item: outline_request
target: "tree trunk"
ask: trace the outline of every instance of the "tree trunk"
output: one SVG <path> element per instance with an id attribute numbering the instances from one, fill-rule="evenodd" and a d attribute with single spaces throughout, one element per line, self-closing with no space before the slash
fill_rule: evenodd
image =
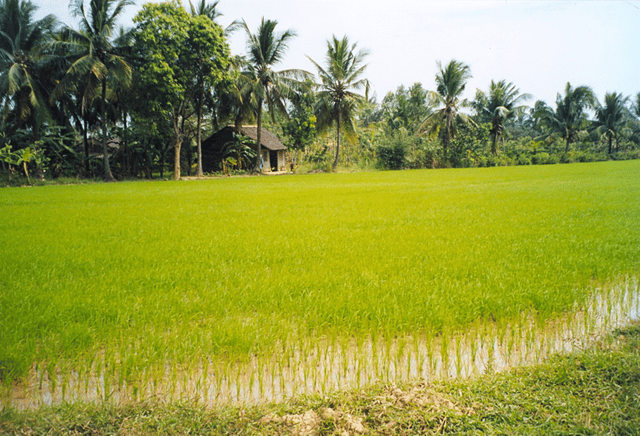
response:
<path id="1" fill-rule="evenodd" d="M 498 134 L 494 132 L 493 134 L 492 149 L 491 151 L 493 155 L 497 155 L 497 148 Z"/>
<path id="2" fill-rule="evenodd" d="M 261 149 L 261 135 L 262 113 L 262 100 L 258 100 L 257 119 L 257 158 L 254 172 L 261 172 L 261 168 L 260 168 L 262 160 Z"/>
<path id="3" fill-rule="evenodd" d="M 445 120 L 445 130 L 443 144 L 443 157 L 445 164 L 448 160 L 447 158 L 450 139 L 450 133 L 451 121 L 448 116 Z"/>
<path id="4" fill-rule="evenodd" d="M 202 117 L 204 94 L 204 80 L 201 84 L 200 93 L 200 99 L 198 103 L 197 126 L 197 166 L 196 177 L 203 177 L 202 153 L 202 149 L 201 145 L 202 141 Z"/>
<path id="5" fill-rule="evenodd" d="M 127 115 L 126 111 L 123 111 L 123 133 L 122 144 L 124 152 L 124 164 L 125 174 L 130 175 L 131 173 L 130 151 L 128 143 Z"/>
<path id="6" fill-rule="evenodd" d="M 566 139 L 565 153 L 568 153 L 570 144 L 570 138 L 568 135 Z"/>
<path id="7" fill-rule="evenodd" d="M 333 163 L 332 168 L 335 172 L 339 159 L 340 144 L 341 122 L 341 106 L 339 102 L 338 107 L 337 125 L 337 142 L 335 158 Z"/>
<path id="8" fill-rule="evenodd" d="M 612 153 L 612 136 L 610 135 L 608 135 L 608 154 L 611 155 Z"/>
<path id="9" fill-rule="evenodd" d="M 174 173 L 173 180 L 179 180 L 181 176 L 181 172 L 180 157 L 182 141 L 179 123 L 175 115 L 173 120 L 174 134 L 174 152 L 175 150 L 174 159 Z"/>
<path id="10" fill-rule="evenodd" d="M 91 171 L 89 158 L 88 139 L 88 120 L 86 114 L 83 121 L 84 125 L 83 132 L 83 144 L 85 156 L 85 165 L 86 177 L 90 178 L 92 176 Z"/>
<path id="11" fill-rule="evenodd" d="M 104 177 L 106 181 L 110 182 L 115 180 L 110 169 L 109 158 L 107 143 L 107 134 L 106 111 L 106 79 L 102 79 L 101 112 L 102 134 L 102 142 L 104 158 Z"/>

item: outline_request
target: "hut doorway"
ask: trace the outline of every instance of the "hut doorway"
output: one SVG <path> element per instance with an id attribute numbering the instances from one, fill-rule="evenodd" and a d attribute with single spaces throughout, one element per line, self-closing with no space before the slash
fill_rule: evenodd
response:
<path id="1" fill-rule="evenodd" d="M 269 159 L 270 163 L 271 171 L 278 171 L 278 155 L 277 151 L 270 150 L 269 155 Z"/>

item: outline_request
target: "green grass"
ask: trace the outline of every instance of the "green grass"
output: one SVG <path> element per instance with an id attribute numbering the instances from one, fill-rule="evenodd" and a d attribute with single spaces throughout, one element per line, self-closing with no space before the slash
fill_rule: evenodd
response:
<path id="1" fill-rule="evenodd" d="M 309 337 L 367 337 L 455 331 L 480 320 L 506 320 L 532 310 L 544 319 L 569 310 L 588 299 L 592 285 L 612 281 L 626 275 L 637 276 L 640 257 L 640 160 L 570 165 L 268 177 L 179 182 L 152 182 L 0 189 L 0 318 L 0 375 L 6 382 L 25 375 L 35 362 L 47 371 L 96 368 L 97 362 L 111 368 L 113 377 L 128 381 L 141 377 L 145 369 L 170 363 L 188 368 L 208 360 L 240 360 L 308 342 Z"/>
<path id="2" fill-rule="evenodd" d="M 444 434 L 469 435 L 488 434 L 531 435 L 535 434 L 636 435 L 640 428 L 640 327 L 636 324 L 609 335 L 587 349 L 564 356 L 556 356 L 541 365 L 520 368 L 506 373 L 480 377 L 465 381 L 443 381 L 430 384 L 408 385 L 377 385 L 364 390 L 344 392 L 325 396 L 310 396 L 285 404 L 207 409 L 202 404 L 186 403 L 141 402 L 117 406 L 106 404 L 67 404 L 28 411 L 0 410 L 0 434 L 113 435 L 161 434 L 166 435 L 272 435 L 303 434 L 293 422 L 305 414 L 317 417 L 305 434 L 334 435 L 357 435 L 355 423 L 359 423 L 368 435 L 421 435 Z"/>

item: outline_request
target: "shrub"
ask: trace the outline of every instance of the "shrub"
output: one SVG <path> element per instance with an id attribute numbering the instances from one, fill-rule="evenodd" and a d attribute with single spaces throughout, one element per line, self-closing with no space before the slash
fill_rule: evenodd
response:
<path id="1" fill-rule="evenodd" d="M 530 157 L 526 155 L 522 154 L 518 156 L 516 160 L 516 165 L 531 165 L 532 163 L 531 157 Z"/>
<path id="2" fill-rule="evenodd" d="M 537 165 L 539 165 L 546 164 L 549 159 L 549 154 L 545 152 L 541 152 L 533 155 L 532 154 L 531 161 L 532 159 L 532 164 Z"/>
<path id="3" fill-rule="evenodd" d="M 395 169 L 393 170 L 401 169 L 405 167 L 407 151 L 406 146 L 399 141 L 394 141 L 393 143 L 386 145 L 380 145 L 378 148 L 378 166 L 385 169 Z"/>
<path id="4" fill-rule="evenodd" d="M 615 160 L 625 160 L 640 159 L 640 150 L 635 149 L 637 150 L 630 150 L 619 152 L 614 153 L 612 156 Z"/>

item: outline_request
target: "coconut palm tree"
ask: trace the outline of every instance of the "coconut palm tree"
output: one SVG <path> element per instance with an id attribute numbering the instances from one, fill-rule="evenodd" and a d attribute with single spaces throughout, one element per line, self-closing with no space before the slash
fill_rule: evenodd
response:
<path id="1" fill-rule="evenodd" d="M 635 100 L 632 106 L 632 109 L 633 113 L 636 117 L 640 118 L 640 92 L 638 92 L 635 97 Z"/>
<path id="2" fill-rule="evenodd" d="M 203 176 L 202 157 L 202 127 L 203 109 L 205 100 L 206 82 L 204 75 L 207 71 L 201 71 L 197 78 L 198 86 L 198 91 L 196 104 L 197 106 L 197 130 L 196 137 L 198 162 L 197 166 L 196 175 L 200 177 Z M 196 6 L 189 0 L 191 14 L 194 16 L 202 16 L 206 17 L 216 24 L 216 19 L 223 15 L 218 9 L 219 0 L 209 4 L 205 0 L 201 0 Z M 225 36 L 228 36 L 237 29 L 240 23 L 234 20 L 225 30 Z"/>
<path id="3" fill-rule="evenodd" d="M 47 104 L 48 83 L 54 74 L 54 59 L 45 50 L 58 24 L 54 15 L 49 15 L 40 20 L 34 21 L 34 14 L 38 7 L 28 0 L 0 0 L 0 95 L 8 100 L 3 103 L 11 108 L 18 126 L 31 125 L 36 136 L 42 122 L 50 116 Z"/>
<path id="4" fill-rule="evenodd" d="M 196 176 L 201 177 L 203 176 L 202 156 L 202 126 L 203 110 L 206 87 L 205 81 L 201 74 L 197 79 L 198 83 L 197 114 L 197 131 L 196 135 L 197 153 L 197 165 Z M 222 15 L 217 8 L 219 0 L 209 4 L 204 0 L 202 0 L 194 7 L 193 3 L 189 0 L 191 14 L 194 16 L 204 16 L 208 18 L 213 22 Z"/>
<path id="5" fill-rule="evenodd" d="M 442 134 L 444 157 L 446 159 L 450 141 L 454 138 L 456 130 L 456 123 L 460 123 L 475 125 L 468 115 L 461 112 L 460 109 L 468 105 L 466 101 L 462 99 L 462 95 L 465 89 L 467 81 L 472 77 L 469 66 L 456 60 L 451 60 L 444 68 L 440 61 L 437 62 L 438 72 L 435 78 L 437 87 L 435 92 L 430 92 L 430 96 L 432 100 L 440 109 L 435 111 L 425 119 L 419 129 L 420 134 L 428 134 L 433 135 Z"/>
<path id="6" fill-rule="evenodd" d="M 366 102 L 365 96 L 358 94 L 353 90 L 365 89 L 368 84 L 368 80 L 361 77 L 367 67 L 363 60 L 370 54 L 367 50 L 357 50 L 357 43 L 350 44 L 347 35 L 340 40 L 334 35 L 331 40 L 327 40 L 326 69 L 322 67 L 316 62 L 309 58 L 317 69 L 321 82 L 315 85 L 318 91 L 317 96 L 317 106 L 316 113 L 318 130 L 324 130 L 335 122 L 336 126 L 337 142 L 335 158 L 333 164 L 333 170 L 337 167 L 339 158 L 341 131 L 343 127 L 349 135 L 355 133 L 355 118 L 358 105 Z"/>
<path id="7" fill-rule="evenodd" d="M 490 122 L 492 125 L 490 132 L 492 136 L 492 146 L 491 150 L 493 154 L 498 154 L 498 139 L 501 138 L 504 145 L 504 139 L 503 134 L 505 130 L 505 123 L 509 120 L 514 118 L 519 114 L 523 112 L 526 106 L 518 104 L 532 97 L 528 94 L 521 94 L 518 88 L 512 83 L 508 83 L 504 80 L 495 83 L 492 79 L 489 89 L 488 95 L 481 90 L 477 90 L 475 99 L 471 104 L 475 110 L 479 119 L 483 121 Z"/>
<path id="8" fill-rule="evenodd" d="M 586 86 L 580 86 L 574 89 L 568 82 L 565 89 L 565 95 L 563 98 L 558 92 L 556 100 L 556 107 L 555 111 L 549 107 L 543 102 L 537 102 L 533 116 L 537 119 L 540 125 L 549 131 L 548 136 L 558 133 L 566 142 L 565 153 L 569 151 L 570 144 L 575 141 L 579 131 L 585 128 L 588 124 L 586 110 L 595 105 L 595 98 L 592 90 Z"/>
<path id="9" fill-rule="evenodd" d="M 202 0 L 194 6 L 194 4 L 189 0 L 190 10 L 192 15 L 197 16 L 205 16 L 215 22 L 217 18 L 224 15 L 218 11 L 217 7 L 219 3 L 219 0 L 215 1 L 212 3 L 208 4 L 206 0 Z"/>
<path id="10" fill-rule="evenodd" d="M 300 81 L 310 77 L 310 73 L 302 70 L 292 69 L 274 72 L 273 67 L 281 62 L 287 50 L 290 40 L 297 35 L 293 30 L 287 30 L 281 33 L 274 31 L 278 21 L 266 20 L 263 17 L 256 33 L 251 32 L 245 20 L 242 25 L 247 35 L 247 56 L 244 68 L 239 78 L 238 95 L 243 98 L 242 104 L 246 107 L 254 107 L 257 126 L 257 157 L 255 171 L 259 171 L 261 164 L 261 135 L 263 106 L 266 105 L 273 118 L 276 110 L 286 114 L 285 100 L 304 85 Z"/>
<path id="11" fill-rule="evenodd" d="M 627 112 L 626 105 L 629 99 L 621 94 L 615 93 L 605 93 L 604 105 L 596 104 L 595 111 L 595 119 L 592 125 L 595 130 L 601 135 L 606 136 L 608 140 L 608 154 L 612 154 L 612 144 L 614 137 L 616 141 L 616 150 L 618 146 L 619 133 L 625 125 Z"/>
<path id="12" fill-rule="evenodd" d="M 107 146 L 107 116 L 106 111 L 107 89 L 110 82 L 119 86 L 127 87 L 131 84 L 132 71 L 131 67 L 118 48 L 113 36 L 116 30 L 116 21 L 123 12 L 125 7 L 134 4 L 134 0 L 90 0 L 88 12 L 85 9 L 84 0 L 72 0 L 70 5 L 72 14 L 80 19 L 80 31 L 70 28 L 63 29 L 63 40 L 58 44 L 66 46 L 70 53 L 75 54 L 75 59 L 54 91 L 53 99 L 79 86 L 83 87 L 83 103 L 87 108 L 95 97 L 99 98 L 101 115 L 102 141 L 105 180 L 110 181 L 114 180 L 109 163 L 109 156 Z M 119 38 L 127 37 L 119 34 Z"/>

